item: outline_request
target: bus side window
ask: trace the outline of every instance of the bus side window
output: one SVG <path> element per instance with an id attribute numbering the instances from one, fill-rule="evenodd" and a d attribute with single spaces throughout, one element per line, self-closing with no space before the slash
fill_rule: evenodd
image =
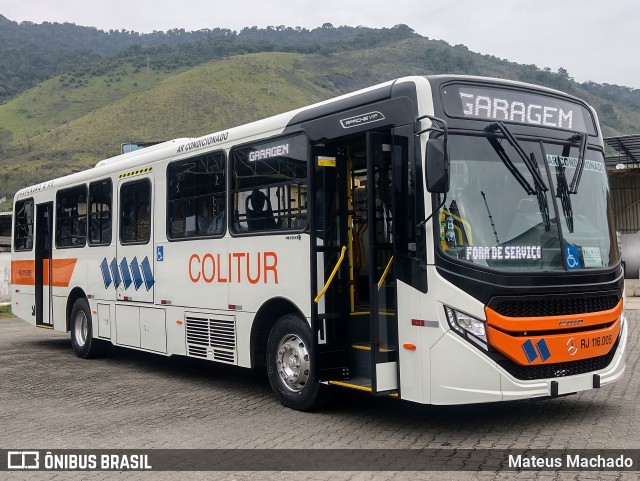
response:
<path id="1" fill-rule="evenodd" d="M 133 181 L 123 184 L 120 190 L 120 242 L 123 244 L 131 244 L 135 243 L 140 244 L 148 243 L 150 239 L 151 229 L 151 182 L 147 179 Z"/>
<path id="2" fill-rule="evenodd" d="M 105 179 L 100 181 L 94 182 L 89 185 L 89 245 L 95 246 L 98 245 L 110 245 L 112 238 L 112 183 L 111 179 Z"/>
<path id="3" fill-rule="evenodd" d="M 275 220 L 271 203 L 269 196 L 262 191 L 255 188 L 251 193 L 245 197 L 245 206 L 246 220 L 249 230 L 269 230 L 276 229 L 277 225 Z"/>
<path id="4" fill-rule="evenodd" d="M 301 230 L 307 226 L 307 172 L 308 168 L 307 151 L 307 138 L 301 134 L 264 142 L 264 141 L 231 150 L 231 166 L 232 170 L 231 189 L 234 217 L 231 229 L 237 233 L 282 230 Z"/>
<path id="5" fill-rule="evenodd" d="M 169 239 L 179 239 L 195 237 L 213 237 L 223 235 L 225 230 L 225 191 L 226 187 L 225 166 L 225 158 L 222 152 L 208 154 L 198 157 L 176 162 L 170 164 L 167 170 L 167 235 Z"/>
<path id="6" fill-rule="evenodd" d="M 56 195 L 56 247 L 84 247 L 86 243 L 87 209 L 87 189 L 86 184 L 58 191 Z"/>

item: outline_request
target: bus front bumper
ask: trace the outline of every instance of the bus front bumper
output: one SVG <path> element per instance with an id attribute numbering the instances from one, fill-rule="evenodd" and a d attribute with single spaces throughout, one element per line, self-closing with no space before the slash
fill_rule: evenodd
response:
<path id="1" fill-rule="evenodd" d="M 627 342 L 628 320 L 622 326 L 615 352 L 610 362 L 601 369 L 591 371 L 583 374 L 560 376 L 549 378 L 530 380 L 517 379 L 485 354 L 452 331 L 449 331 L 431 348 L 430 404 L 466 404 L 547 397 L 574 393 L 591 389 L 597 384 L 601 387 L 612 383 L 620 379 L 624 373 Z M 450 359 L 452 362 L 442 362 L 442 359 Z"/>

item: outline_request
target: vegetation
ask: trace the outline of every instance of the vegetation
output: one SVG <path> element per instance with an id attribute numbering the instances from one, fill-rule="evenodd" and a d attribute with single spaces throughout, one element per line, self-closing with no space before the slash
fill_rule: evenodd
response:
<path id="1" fill-rule="evenodd" d="M 4 305 L 0 304 L 0 319 L 7 318 L 15 317 L 11 310 L 11 305 L 9 304 Z"/>
<path id="2" fill-rule="evenodd" d="M 317 50 L 323 45 L 350 42 L 371 32 L 378 35 L 389 29 L 375 30 L 363 27 L 350 27 L 346 26 L 334 28 L 330 23 L 313 30 L 280 26 L 263 29 L 248 27 L 238 32 L 223 28 L 205 29 L 193 32 L 177 29 L 147 34 L 124 30 L 102 31 L 92 27 L 83 27 L 68 23 L 61 24 L 45 22 L 39 25 L 29 22 L 15 23 L 0 15 L 0 102 L 5 101 L 49 78 L 71 70 L 98 75 L 118 63 L 135 61 L 138 68 L 145 68 L 147 57 L 152 57 L 154 69 L 167 69 L 172 70 L 181 66 L 193 66 L 206 61 L 224 56 L 280 49 L 291 49 L 308 52 Z M 394 35 L 403 34 L 402 29 L 394 29 Z M 79 64 L 85 64 L 77 70 Z"/>
<path id="3" fill-rule="evenodd" d="M 323 26 L 313 30 L 280 26 L 263 29 L 248 27 L 238 32 L 222 29 L 187 32 L 180 30 L 142 34 L 124 31 L 104 31 L 67 24 L 18 24 L 0 16 L 0 191 L 7 197 L 21 187 L 95 165 L 98 160 L 118 154 L 121 142 L 136 140 L 146 141 L 198 136 L 275 114 L 404 75 L 455 73 L 490 76 L 534 83 L 565 91 L 585 99 L 597 109 L 606 135 L 628 134 L 640 131 L 640 90 L 592 83 L 578 84 L 564 68 L 555 72 L 471 52 L 465 47 L 422 37 L 403 24 L 390 29 Z"/>

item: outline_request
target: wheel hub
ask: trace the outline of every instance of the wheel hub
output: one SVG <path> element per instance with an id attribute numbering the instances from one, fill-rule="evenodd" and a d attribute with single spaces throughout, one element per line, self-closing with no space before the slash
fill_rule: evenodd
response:
<path id="1" fill-rule="evenodd" d="M 88 335 L 88 321 L 86 315 L 80 310 L 76 315 L 74 324 L 75 328 L 75 339 L 79 346 L 83 346 L 86 344 Z"/>
<path id="2" fill-rule="evenodd" d="M 284 385 L 292 391 L 297 392 L 301 391 L 307 383 L 309 377 L 310 367 L 310 359 L 308 350 L 302 339 L 296 335 L 290 334 L 283 337 L 278 346 L 276 357 L 276 361 L 278 374 Z"/>

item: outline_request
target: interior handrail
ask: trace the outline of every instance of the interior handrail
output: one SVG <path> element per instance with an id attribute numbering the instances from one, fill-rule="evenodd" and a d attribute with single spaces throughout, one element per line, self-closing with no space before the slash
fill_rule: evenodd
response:
<path id="1" fill-rule="evenodd" d="M 326 292 L 333 279 L 339 268 L 344 258 L 346 250 L 346 246 L 342 246 L 341 253 L 336 265 L 330 275 L 324 286 L 315 298 L 313 302 L 318 303 L 319 301 Z"/>
<path id="2" fill-rule="evenodd" d="M 377 287 L 378 291 L 380 290 L 389 271 L 391 267 L 394 258 L 392 255 L 379 281 L 378 282 Z"/>

